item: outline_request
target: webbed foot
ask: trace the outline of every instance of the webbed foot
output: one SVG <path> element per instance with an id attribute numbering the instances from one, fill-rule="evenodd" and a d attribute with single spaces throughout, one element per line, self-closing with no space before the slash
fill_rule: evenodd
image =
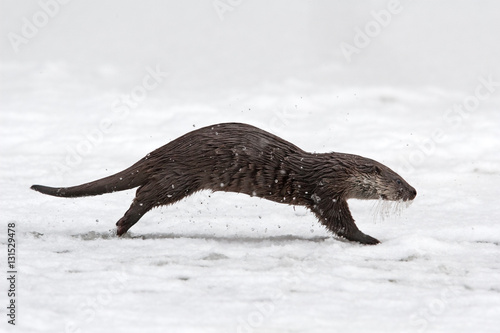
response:
<path id="1" fill-rule="evenodd" d="M 341 235 L 350 241 L 354 241 L 367 245 L 375 245 L 380 243 L 380 241 L 370 236 L 365 234 L 359 230 L 358 230 L 353 233 L 349 235 Z"/>

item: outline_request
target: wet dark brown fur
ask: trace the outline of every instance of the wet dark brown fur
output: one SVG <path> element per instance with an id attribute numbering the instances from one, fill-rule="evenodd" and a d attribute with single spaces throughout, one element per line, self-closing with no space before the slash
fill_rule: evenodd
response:
<path id="1" fill-rule="evenodd" d="M 186 134 L 152 152 L 129 168 L 114 175 L 78 186 L 55 188 L 33 184 L 32 189 L 50 195 L 62 197 L 75 197 L 97 195 L 139 187 L 130 208 L 116 224 L 118 236 L 124 234 L 147 212 L 157 206 L 172 204 L 200 190 L 224 191 L 241 193 L 291 205 L 300 205 L 308 207 L 330 231 L 339 236 L 365 244 L 375 244 L 379 241 L 361 232 L 355 225 L 346 200 L 351 198 L 402 201 L 414 200 L 416 193 L 415 189 L 393 171 L 382 164 L 370 159 L 355 155 L 339 153 L 325 153 L 319 154 L 306 152 L 289 142 L 253 126 L 237 123 L 224 123 L 199 129 Z"/>

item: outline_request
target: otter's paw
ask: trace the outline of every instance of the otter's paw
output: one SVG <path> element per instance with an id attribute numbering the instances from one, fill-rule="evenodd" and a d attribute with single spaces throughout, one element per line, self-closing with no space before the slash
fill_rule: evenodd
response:
<path id="1" fill-rule="evenodd" d="M 125 218 L 121 218 L 116 224 L 117 228 L 116 229 L 116 233 L 118 237 L 120 237 L 127 232 L 131 225 L 128 225 L 124 219 Z"/>
<path id="2" fill-rule="evenodd" d="M 350 241 L 354 241 L 358 242 L 362 244 L 371 245 L 375 245 L 380 243 L 380 241 L 370 236 L 365 234 L 358 230 L 356 232 L 350 235 L 343 236 Z"/>

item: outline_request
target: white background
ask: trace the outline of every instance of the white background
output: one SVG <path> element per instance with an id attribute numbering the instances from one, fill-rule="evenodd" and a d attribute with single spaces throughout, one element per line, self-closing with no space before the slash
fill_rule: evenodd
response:
<path id="1" fill-rule="evenodd" d="M 2 270 L 7 271 L 6 223 L 16 222 L 18 275 L 17 326 L 7 325 L 7 283 L 1 278 L 1 328 L 19 332 L 252 332 L 495 332 L 500 326 L 500 188 L 500 45 L 498 41 L 500 7 L 496 1 L 403 1 L 394 5 L 386 1 L 100 1 L 2 1 L 0 11 L 0 109 Z M 229 120 L 253 124 L 280 136 L 309 151 L 341 151 L 373 158 L 398 171 L 419 192 L 412 206 L 399 212 L 396 206 L 385 207 L 392 214 L 383 220 L 377 212 L 377 203 L 351 201 L 351 210 L 361 230 L 383 242 L 373 247 L 347 242 L 330 235 L 308 211 L 235 194 L 201 192 L 175 205 L 150 211 L 123 240 L 111 236 L 114 225 L 131 203 L 134 191 L 77 199 L 53 198 L 28 190 L 33 183 L 63 187 L 93 180 L 126 168 L 152 150 L 193 129 Z M 341 50 L 348 44 L 358 50 L 348 58 Z M 157 70 L 158 83 L 149 76 Z"/>

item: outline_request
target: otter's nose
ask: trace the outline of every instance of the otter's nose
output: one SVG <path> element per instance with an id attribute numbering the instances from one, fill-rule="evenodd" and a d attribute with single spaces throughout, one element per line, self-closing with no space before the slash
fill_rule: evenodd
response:
<path id="1" fill-rule="evenodd" d="M 412 188 L 410 192 L 411 193 L 411 197 L 410 199 L 412 200 L 416 197 L 417 193 L 416 189 L 414 188 Z"/>

